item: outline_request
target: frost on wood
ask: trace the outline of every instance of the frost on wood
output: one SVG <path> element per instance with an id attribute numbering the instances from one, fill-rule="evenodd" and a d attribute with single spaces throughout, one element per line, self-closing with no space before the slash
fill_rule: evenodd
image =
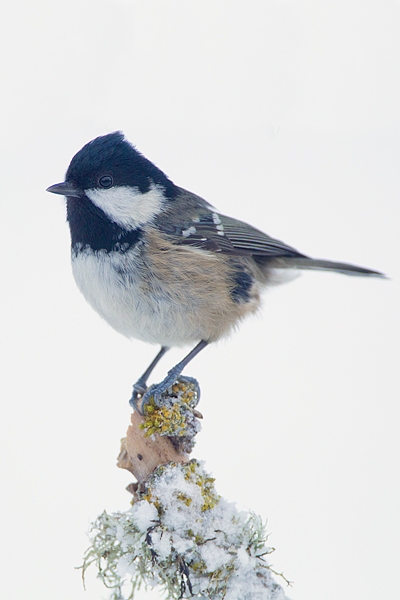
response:
<path id="1" fill-rule="evenodd" d="M 159 467 L 138 492 L 138 499 L 128 511 L 109 514 L 104 512 L 92 527 L 91 538 L 92 545 L 87 551 L 84 559 L 83 572 L 92 564 L 96 564 L 100 578 L 111 591 L 110 600 L 125 600 L 133 598 L 135 590 L 142 584 L 146 586 L 163 586 L 167 599 L 175 599 L 192 597 L 227 600 L 286 600 L 285 595 L 281 586 L 274 581 L 267 557 L 273 551 L 267 544 L 265 529 L 259 517 L 250 513 L 238 512 L 234 505 L 219 497 L 215 490 L 214 481 L 196 460 L 181 464 L 171 463 Z"/>

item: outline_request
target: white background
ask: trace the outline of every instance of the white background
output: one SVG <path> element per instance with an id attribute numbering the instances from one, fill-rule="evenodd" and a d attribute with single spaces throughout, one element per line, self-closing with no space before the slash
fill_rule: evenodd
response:
<path id="1" fill-rule="evenodd" d="M 74 285 L 69 264 L 69 236 L 62 199 L 44 192 L 48 185 L 61 181 L 72 155 L 93 137 L 119 129 L 178 184 L 200 194 L 224 212 L 247 221 L 312 256 L 349 261 L 386 272 L 392 278 L 386 281 L 312 272 L 266 295 L 263 312 L 228 340 L 204 351 L 186 370 L 202 384 L 203 428 L 194 455 L 205 460 L 222 495 L 268 520 L 274 567 L 295 583 L 286 593 L 294 600 L 399 599 L 399 316 L 400 3 L 396 0 L 257 0 L 71 0 L 23 2 L 8 2 L 1 18 L 1 274 L 2 391 L 1 396 L 1 597 L 16 600 L 95 600 L 107 597 L 107 591 L 89 574 L 85 593 L 77 569 L 87 545 L 88 524 L 103 510 L 127 510 L 129 474 L 114 467 L 120 440 L 128 424 L 130 387 L 157 349 L 117 335 L 88 307 Z M 157 381 L 187 350 L 176 350 L 165 358 L 154 376 Z M 137 598 L 159 598 L 158 592 L 140 593 Z"/>

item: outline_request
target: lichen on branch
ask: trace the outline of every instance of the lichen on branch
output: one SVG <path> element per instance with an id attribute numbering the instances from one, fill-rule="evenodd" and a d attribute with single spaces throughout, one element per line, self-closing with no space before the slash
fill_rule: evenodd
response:
<path id="1" fill-rule="evenodd" d="M 109 514 L 105 511 L 93 525 L 91 533 L 91 544 L 84 557 L 83 574 L 90 565 L 96 564 L 99 576 L 111 591 L 110 600 L 130 600 L 140 585 L 151 586 L 163 586 L 167 600 L 192 597 L 231 600 L 285 600 L 286 596 L 281 586 L 273 580 L 273 572 L 266 559 L 273 549 L 268 546 L 265 528 L 260 518 L 252 513 L 239 512 L 234 505 L 219 497 L 215 490 L 214 481 L 199 462 L 193 460 L 185 464 L 172 463 L 159 467 L 141 488 L 138 499 L 128 511 Z"/>

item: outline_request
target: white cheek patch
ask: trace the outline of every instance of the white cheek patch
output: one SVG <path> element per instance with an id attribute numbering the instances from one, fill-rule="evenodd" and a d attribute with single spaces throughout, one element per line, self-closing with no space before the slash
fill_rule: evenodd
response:
<path id="1" fill-rule="evenodd" d="M 141 193 L 138 188 L 127 186 L 117 186 L 107 189 L 94 189 L 85 190 L 85 193 L 92 202 L 98 207 L 111 219 L 119 225 L 127 229 L 135 229 L 150 222 L 161 212 L 165 199 L 164 191 L 162 187 L 152 183 L 149 191 L 145 193 Z"/>

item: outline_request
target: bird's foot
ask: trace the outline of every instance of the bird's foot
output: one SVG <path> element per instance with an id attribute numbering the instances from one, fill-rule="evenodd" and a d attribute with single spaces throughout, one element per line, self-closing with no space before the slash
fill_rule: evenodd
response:
<path id="1" fill-rule="evenodd" d="M 173 367 L 168 373 L 165 379 L 161 382 L 157 384 L 153 384 L 145 393 L 142 397 L 142 409 L 151 402 L 157 406 L 162 406 L 164 396 L 169 396 L 173 395 L 173 390 L 171 389 L 177 381 L 188 384 L 192 384 L 195 386 L 198 399 L 200 398 L 200 388 L 196 379 L 184 376 L 180 376 L 180 372 Z"/>
<path id="2" fill-rule="evenodd" d="M 134 409 L 144 416 L 146 407 L 150 405 L 161 406 L 163 403 L 163 397 L 170 397 L 174 395 L 172 388 L 174 384 L 178 381 L 187 385 L 191 385 L 196 395 L 198 403 L 200 396 L 200 388 L 196 379 L 185 376 L 180 376 L 180 369 L 175 367 L 168 372 L 165 379 L 161 383 L 151 385 L 149 389 L 142 377 L 134 384 L 131 398 L 129 402 Z"/>

